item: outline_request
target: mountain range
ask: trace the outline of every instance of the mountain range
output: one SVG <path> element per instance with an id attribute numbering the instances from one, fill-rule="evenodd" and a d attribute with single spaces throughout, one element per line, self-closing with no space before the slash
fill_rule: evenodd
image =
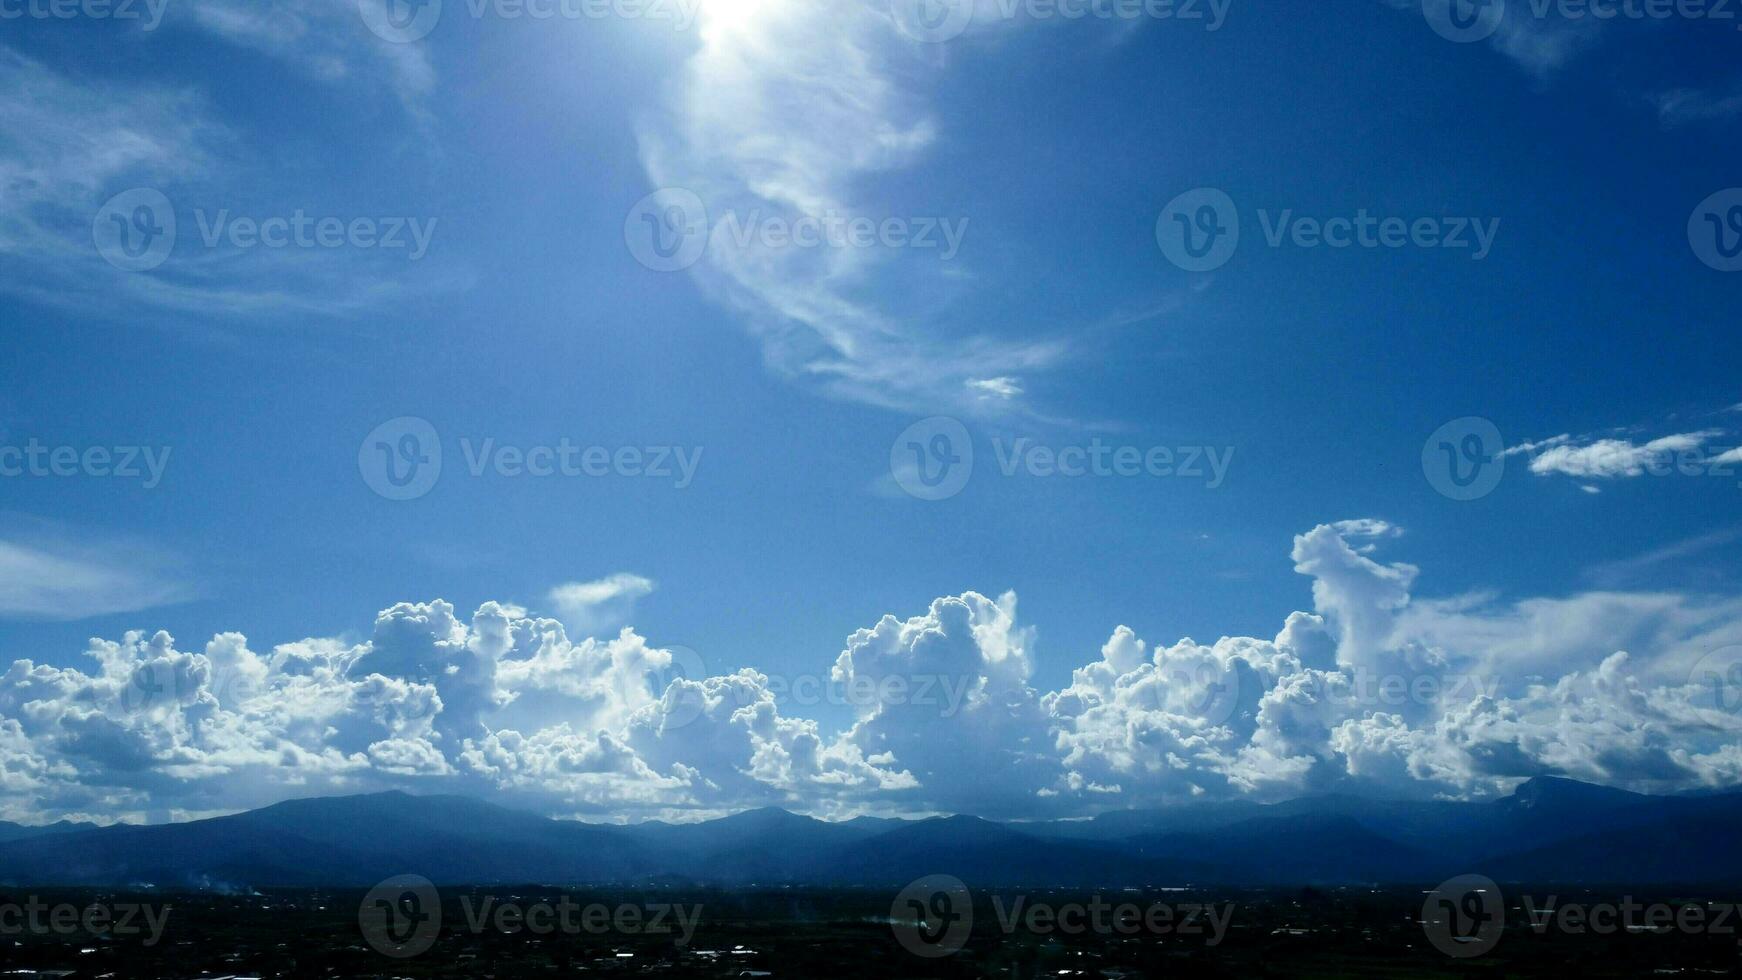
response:
<path id="1" fill-rule="evenodd" d="M 977 887 L 1128 887 L 1431 884 L 1458 874 L 1479 873 L 1500 881 L 1630 886 L 1742 884 L 1742 794 L 1660 797 L 1546 777 L 1529 780 L 1508 797 L 1492 802 L 1396 801 L 1324 795 L 1269 805 L 1244 801 L 1206 802 L 1158 810 L 1113 812 L 1083 821 L 997 823 L 965 815 L 912 821 L 870 818 L 831 823 L 770 807 L 694 824 L 603 825 L 552 819 L 459 796 L 414 796 L 399 792 L 293 800 L 230 816 L 174 824 L 97 826 L 65 822 L 40 828 L 0 823 L 0 884 L 214 889 L 314 886 L 368 886 L 393 875 L 418 874 L 444 885 L 663 883 L 729 887 L 761 885 L 898 886 L 930 874 L 952 874 Z"/>

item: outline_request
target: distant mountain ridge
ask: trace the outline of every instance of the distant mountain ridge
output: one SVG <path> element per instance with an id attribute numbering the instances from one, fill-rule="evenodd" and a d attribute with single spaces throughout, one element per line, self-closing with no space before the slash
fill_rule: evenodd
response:
<path id="1" fill-rule="evenodd" d="M 864 818 L 834 824 L 770 807 L 697 824 L 603 825 L 554 820 L 460 796 L 413 796 L 400 792 L 294 800 L 243 813 L 180 824 L 100 827 L 64 823 L 38 829 L 0 823 L 0 884 L 122 886 L 232 890 L 286 886 L 366 886 L 398 874 L 420 874 L 440 884 L 604 884 L 654 881 L 730 887 L 759 885 L 896 886 L 929 874 L 953 874 L 973 886 L 1108 887 L 1430 884 L 1458 874 L 1480 873 L 1500 881 L 1621 885 L 1742 883 L 1742 794 L 1656 798 L 1547 776 L 1524 783 L 1512 796 L 1494 802 L 1384 801 L 1326 795 L 1267 805 L 1238 801 L 1201 803 L 1164 810 L 1109 813 L 1085 822 L 999 823 L 963 816 L 915 820 Z"/>

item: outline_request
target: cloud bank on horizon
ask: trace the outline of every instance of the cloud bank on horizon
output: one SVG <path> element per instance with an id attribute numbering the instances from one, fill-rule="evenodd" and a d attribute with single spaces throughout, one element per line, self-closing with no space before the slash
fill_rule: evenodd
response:
<path id="1" fill-rule="evenodd" d="M 1379 557 L 1402 533 L 1379 519 L 1321 525 L 1295 538 L 1292 561 L 1313 583 L 1314 610 L 1288 614 L 1276 635 L 1151 645 L 1122 625 L 1060 691 L 1033 687 L 1035 631 L 1019 624 L 1015 594 L 942 596 L 917 616 L 885 618 L 852 634 L 831 666 L 820 663 L 814 686 L 750 669 L 704 677 L 694 654 L 656 648 L 627 626 L 616 637 L 572 639 L 560 622 L 487 601 L 465 622 L 441 599 L 382 610 L 367 641 L 309 638 L 257 652 L 240 633 L 218 633 L 200 649 L 184 650 L 165 632 L 91 641 L 85 671 L 17 661 L 0 678 L 0 816 L 10 819 L 184 817 L 250 808 L 288 797 L 399 787 L 469 793 L 600 820 L 702 815 L 770 803 L 820 814 L 969 812 L 991 817 L 1065 816 L 1207 798 L 1275 799 L 1328 791 L 1415 797 L 1489 798 L 1532 776 L 1554 774 L 1645 791 L 1699 791 L 1742 783 L 1742 720 L 1733 689 L 1742 659 L 1742 597 L 1605 591 L 1503 603 L 1493 596 L 1416 597 L 1417 568 Z M 855 717 L 839 732 L 792 713 L 819 698 L 823 685 L 843 693 Z"/>

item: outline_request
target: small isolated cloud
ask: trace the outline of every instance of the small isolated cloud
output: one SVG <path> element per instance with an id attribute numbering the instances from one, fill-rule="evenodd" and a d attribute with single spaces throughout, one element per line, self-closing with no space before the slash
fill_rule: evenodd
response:
<path id="1" fill-rule="evenodd" d="M 1659 93 L 1649 98 L 1658 113 L 1660 123 L 1667 129 L 1703 123 L 1727 121 L 1742 114 L 1742 85 L 1725 92 L 1682 88 Z"/>
<path id="2" fill-rule="evenodd" d="M 973 379 L 967 383 L 969 388 L 977 392 L 983 397 L 987 397 L 1003 399 L 1012 399 L 1022 394 L 1023 390 L 1016 378 L 1006 377 L 997 377 L 984 379 Z"/>
<path id="3" fill-rule="evenodd" d="M 633 614 L 635 603 L 655 590 L 657 584 L 649 578 L 631 573 L 618 573 L 595 581 L 566 583 L 552 589 L 547 596 L 563 622 L 576 634 L 588 634 L 626 623 Z"/>
<path id="4" fill-rule="evenodd" d="M 1721 430 L 1704 430 L 1666 436 L 1639 445 L 1625 438 L 1604 438 L 1582 444 L 1572 441 L 1553 445 L 1532 456 L 1529 466 L 1532 472 L 1541 475 L 1559 474 L 1586 479 L 1608 479 L 1640 477 L 1652 468 L 1663 465 L 1679 453 L 1696 451 L 1712 440 L 1724 434 Z"/>

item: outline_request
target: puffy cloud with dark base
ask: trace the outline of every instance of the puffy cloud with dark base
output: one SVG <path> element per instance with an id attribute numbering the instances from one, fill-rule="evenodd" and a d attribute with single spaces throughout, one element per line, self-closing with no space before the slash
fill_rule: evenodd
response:
<path id="1" fill-rule="evenodd" d="M 1312 580 L 1313 610 L 1286 615 L 1276 635 L 1153 644 L 1121 625 L 1060 690 L 1035 686 L 1036 629 L 1021 624 L 1014 594 L 944 596 L 909 618 L 887 617 L 850 635 L 829 672 L 853 716 L 835 732 L 793 712 L 795 685 L 752 668 L 706 677 L 693 653 L 662 649 L 627 627 L 613 637 L 572 639 L 561 622 L 491 601 L 464 620 L 448 602 L 401 603 L 381 612 L 364 642 L 312 637 L 258 653 L 241 634 L 226 632 L 188 650 L 164 631 L 91 641 L 82 669 L 16 661 L 0 678 L 0 818 L 35 820 L 68 816 L 159 818 L 238 810 L 293 796 L 415 785 L 513 800 L 554 813 L 611 818 L 699 815 L 770 803 L 823 814 L 970 812 L 996 817 L 1078 814 L 1206 797 L 1282 798 L 1327 790 L 1388 796 L 1488 798 L 1529 777 L 1548 773 L 1654 792 L 1732 786 L 1742 781 L 1742 715 L 1732 683 L 1742 672 L 1742 597 L 1606 591 L 1504 602 L 1493 596 L 1417 597 L 1420 570 L 1384 555 L 1406 539 L 1383 520 L 1322 524 L 1294 539 L 1294 566 Z"/>

